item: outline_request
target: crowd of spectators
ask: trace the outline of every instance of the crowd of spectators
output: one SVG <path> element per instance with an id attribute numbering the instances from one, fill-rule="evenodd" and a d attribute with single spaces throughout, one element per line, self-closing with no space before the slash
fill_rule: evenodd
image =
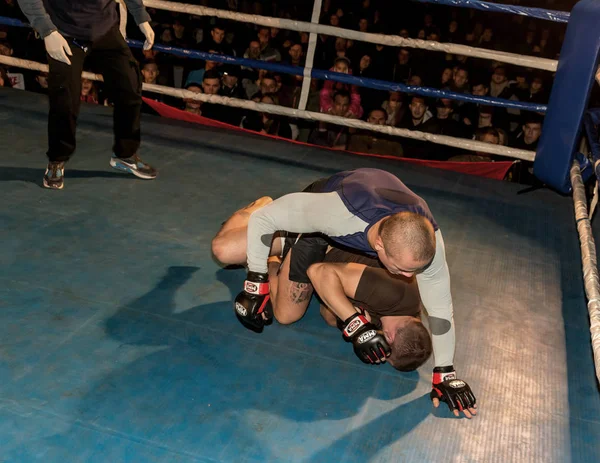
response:
<path id="1" fill-rule="evenodd" d="M 543 104 L 547 103 L 553 79 L 553 74 L 492 61 L 416 49 L 378 45 L 319 34 L 315 51 L 313 68 L 420 87 L 424 86 L 453 92 Z M 370 0 L 324 0 L 320 20 L 323 24 L 366 32 L 390 34 L 555 59 L 559 54 L 566 27 L 562 24 L 511 15 L 409 2 L 389 2 Z M 375 90 L 360 86 L 312 79 L 306 110 L 434 134 L 446 135 L 535 151 L 543 126 L 543 114 L 509 109 L 442 98 L 435 100 L 413 94 Z M 149 97 L 198 115 L 264 133 L 337 149 L 423 159 L 477 162 L 495 160 L 494 156 L 470 152 L 406 138 L 389 137 L 376 132 L 350 129 L 342 126 L 287 118 L 188 99 L 182 100 L 149 93 Z M 301 67 L 305 64 L 309 34 L 237 22 L 150 9 L 157 44 Z M 294 108 L 298 108 L 303 80 L 301 76 L 177 56 L 156 50 L 144 51 L 133 49 L 139 61 L 144 82 L 186 89 L 196 93 L 215 94 Z M 237 0 L 195 2 L 206 6 L 291 19 L 310 20 L 312 3 L 293 0 L 266 3 Z M 0 54 L 46 62 L 43 44 L 30 29 L 0 26 Z M 0 85 L 43 93 L 47 91 L 47 74 L 8 67 L 0 67 Z M 110 105 L 110 98 L 99 83 L 82 79 L 81 100 L 88 103 Z M 15 0 L 0 0 L 0 15 L 25 19 Z M 511 174 L 513 181 L 531 182 L 530 166 L 525 163 Z M 544 0 L 543 7 L 568 9 L 570 5 Z M 141 38 L 130 17 L 128 37 Z M 95 65 L 91 60 L 85 67 L 94 72 Z"/>

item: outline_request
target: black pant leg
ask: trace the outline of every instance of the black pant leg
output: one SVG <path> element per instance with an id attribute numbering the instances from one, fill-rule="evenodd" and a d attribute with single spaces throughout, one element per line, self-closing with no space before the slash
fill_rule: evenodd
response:
<path id="1" fill-rule="evenodd" d="M 118 28 L 114 27 L 102 38 L 93 43 L 93 52 L 103 75 L 105 88 L 114 103 L 114 133 L 115 137 L 114 152 L 118 157 L 127 158 L 137 153 L 140 143 L 140 118 L 142 103 L 142 79 L 139 66 Z"/>
<path id="2" fill-rule="evenodd" d="M 49 68 L 48 83 L 49 108 L 48 131 L 48 150 L 47 155 L 50 162 L 67 162 L 76 150 L 76 126 L 80 108 L 81 78 L 86 51 L 68 41 L 73 55 L 69 57 L 71 66 L 48 57 Z"/>

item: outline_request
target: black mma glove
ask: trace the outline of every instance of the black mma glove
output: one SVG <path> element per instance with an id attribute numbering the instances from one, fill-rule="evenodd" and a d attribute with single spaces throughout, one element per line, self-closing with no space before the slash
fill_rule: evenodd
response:
<path id="1" fill-rule="evenodd" d="M 442 402 L 446 403 L 451 411 L 457 410 L 462 411 L 470 408 L 474 408 L 476 404 L 476 399 L 469 386 L 466 382 L 457 378 L 453 365 L 446 367 L 438 367 L 434 368 L 432 383 L 432 390 L 430 395 L 431 399 L 437 398 Z"/>
<path id="2" fill-rule="evenodd" d="M 234 304 L 235 313 L 244 326 L 256 332 L 261 332 L 265 324 L 269 324 L 273 316 L 269 293 L 270 291 L 268 279 L 268 274 L 264 274 L 255 272 L 248 272 L 244 285 L 244 289 L 236 298 Z M 264 320 L 263 314 L 264 312 L 268 320 Z"/>
<path id="3" fill-rule="evenodd" d="M 377 361 L 384 362 L 387 357 L 391 355 L 391 349 L 386 340 L 383 332 L 365 318 L 362 314 L 356 313 L 344 321 L 342 325 L 342 331 L 344 339 L 348 342 L 352 342 L 355 354 L 365 363 L 375 364 Z"/>

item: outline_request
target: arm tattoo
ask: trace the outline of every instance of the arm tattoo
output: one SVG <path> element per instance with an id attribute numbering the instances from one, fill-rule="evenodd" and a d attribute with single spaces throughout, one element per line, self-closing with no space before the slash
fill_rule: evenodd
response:
<path id="1" fill-rule="evenodd" d="M 298 283 L 292 282 L 289 291 L 289 295 L 292 302 L 297 304 L 302 303 L 306 301 L 311 298 L 312 292 L 312 285 L 305 283 Z"/>

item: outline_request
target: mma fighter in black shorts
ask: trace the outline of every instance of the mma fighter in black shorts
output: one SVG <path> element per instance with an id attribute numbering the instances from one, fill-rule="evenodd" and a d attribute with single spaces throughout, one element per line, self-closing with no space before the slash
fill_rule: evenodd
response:
<path id="1" fill-rule="evenodd" d="M 274 309 L 278 320 L 283 319 L 287 323 L 293 323 L 303 316 L 307 308 L 312 287 L 321 301 L 321 315 L 328 324 L 343 330 L 343 320 L 348 318 L 336 301 L 341 298 L 352 302 L 353 312 L 365 317 L 374 332 L 371 343 L 364 349 L 355 351 L 358 357 L 366 363 L 380 363 L 377 356 L 370 354 L 369 349 L 388 348 L 380 345 L 380 337 L 384 337 L 392 353 L 384 360 L 400 371 L 411 371 L 422 365 L 432 353 L 432 343 L 429 333 L 421 321 L 421 301 L 415 279 L 391 275 L 373 258 L 331 246 L 320 236 L 288 236 L 283 247 L 282 257 L 271 257 L 269 264 L 270 282 L 277 280 L 276 286 L 271 283 L 271 301 L 280 301 L 287 296 L 276 294 L 282 288 L 290 288 L 287 292 L 288 303 L 281 309 L 275 305 Z M 281 264 L 289 255 L 289 265 L 284 268 Z"/>

